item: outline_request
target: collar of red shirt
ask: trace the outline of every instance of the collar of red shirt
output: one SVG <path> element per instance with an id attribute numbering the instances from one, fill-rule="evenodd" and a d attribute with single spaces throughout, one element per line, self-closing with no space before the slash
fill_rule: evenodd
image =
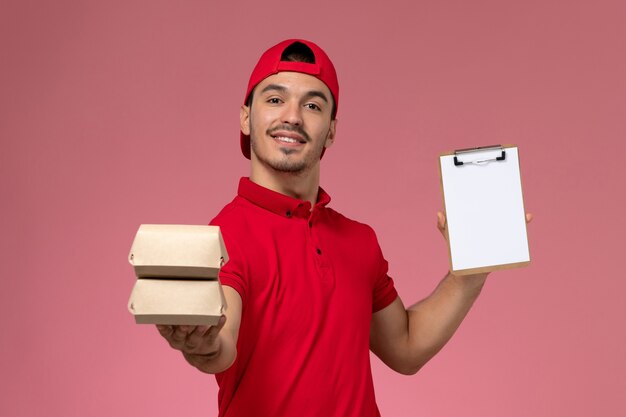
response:
<path id="1" fill-rule="evenodd" d="M 239 182 L 238 195 L 258 206 L 282 216 L 287 217 L 297 216 L 300 217 L 306 217 L 310 216 L 311 204 L 307 201 L 293 198 L 279 193 L 261 186 L 253 182 L 248 177 L 242 177 Z M 318 193 L 317 203 L 315 204 L 315 208 L 321 208 L 326 206 L 331 200 L 330 196 L 320 187 Z"/>

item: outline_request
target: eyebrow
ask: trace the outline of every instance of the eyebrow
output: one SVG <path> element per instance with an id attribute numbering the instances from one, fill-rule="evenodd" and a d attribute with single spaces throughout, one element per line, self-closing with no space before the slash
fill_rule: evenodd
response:
<path id="1" fill-rule="evenodd" d="M 270 91 L 287 92 L 287 87 L 277 84 L 269 84 L 260 92 L 263 93 Z M 306 93 L 304 97 L 317 97 L 323 100 L 327 103 L 329 102 L 327 96 L 323 92 L 316 90 L 311 90 Z"/>

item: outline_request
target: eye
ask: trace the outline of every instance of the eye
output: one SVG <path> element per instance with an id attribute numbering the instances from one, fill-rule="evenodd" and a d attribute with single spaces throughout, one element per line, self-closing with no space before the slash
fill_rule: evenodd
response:
<path id="1" fill-rule="evenodd" d="M 281 100 L 279 98 L 275 97 L 272 97 L 268 99 L 267 102 L 271 104 L 277 104 L 281 103 Z"/>
<path id="2" fill-rule="evenodd" d="M 321 107 L 314 103 L 307 103 L 306 105 L 305 103 L 305 107 L 309 109 L 317 111 L 321 111 Z"/>

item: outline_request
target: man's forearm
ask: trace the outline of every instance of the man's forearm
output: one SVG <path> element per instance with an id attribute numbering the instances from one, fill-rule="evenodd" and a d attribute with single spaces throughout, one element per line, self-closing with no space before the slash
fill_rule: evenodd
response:
<path id="1" fill-rule="evenodd" d="M 418 370 L 440 350 L 448 342 L 460 325 L 480 293 L 487 277 L 488 273 L 468 276 L 456 276 L 448 273 L 430 296 L 412 306 L 407 309 L 408 323 L 408 351 L 412 353 L 414 372 Z"/>

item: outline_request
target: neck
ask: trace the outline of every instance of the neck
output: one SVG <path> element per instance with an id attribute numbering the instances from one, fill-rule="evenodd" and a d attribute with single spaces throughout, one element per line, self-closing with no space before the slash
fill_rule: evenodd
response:
<path id="1" fill-rule="evenodd" d="M 252 163 L 252 167 L 250 177 L 251 181 L 264 187 L 290 197 L 310 202 L 312 206 L 316 203 L 318 192 L 320 179 L 319 166 L 319 162 L 313 167 L 303 172 L 294 173 L 277 171 L 258 163 Z"/>

